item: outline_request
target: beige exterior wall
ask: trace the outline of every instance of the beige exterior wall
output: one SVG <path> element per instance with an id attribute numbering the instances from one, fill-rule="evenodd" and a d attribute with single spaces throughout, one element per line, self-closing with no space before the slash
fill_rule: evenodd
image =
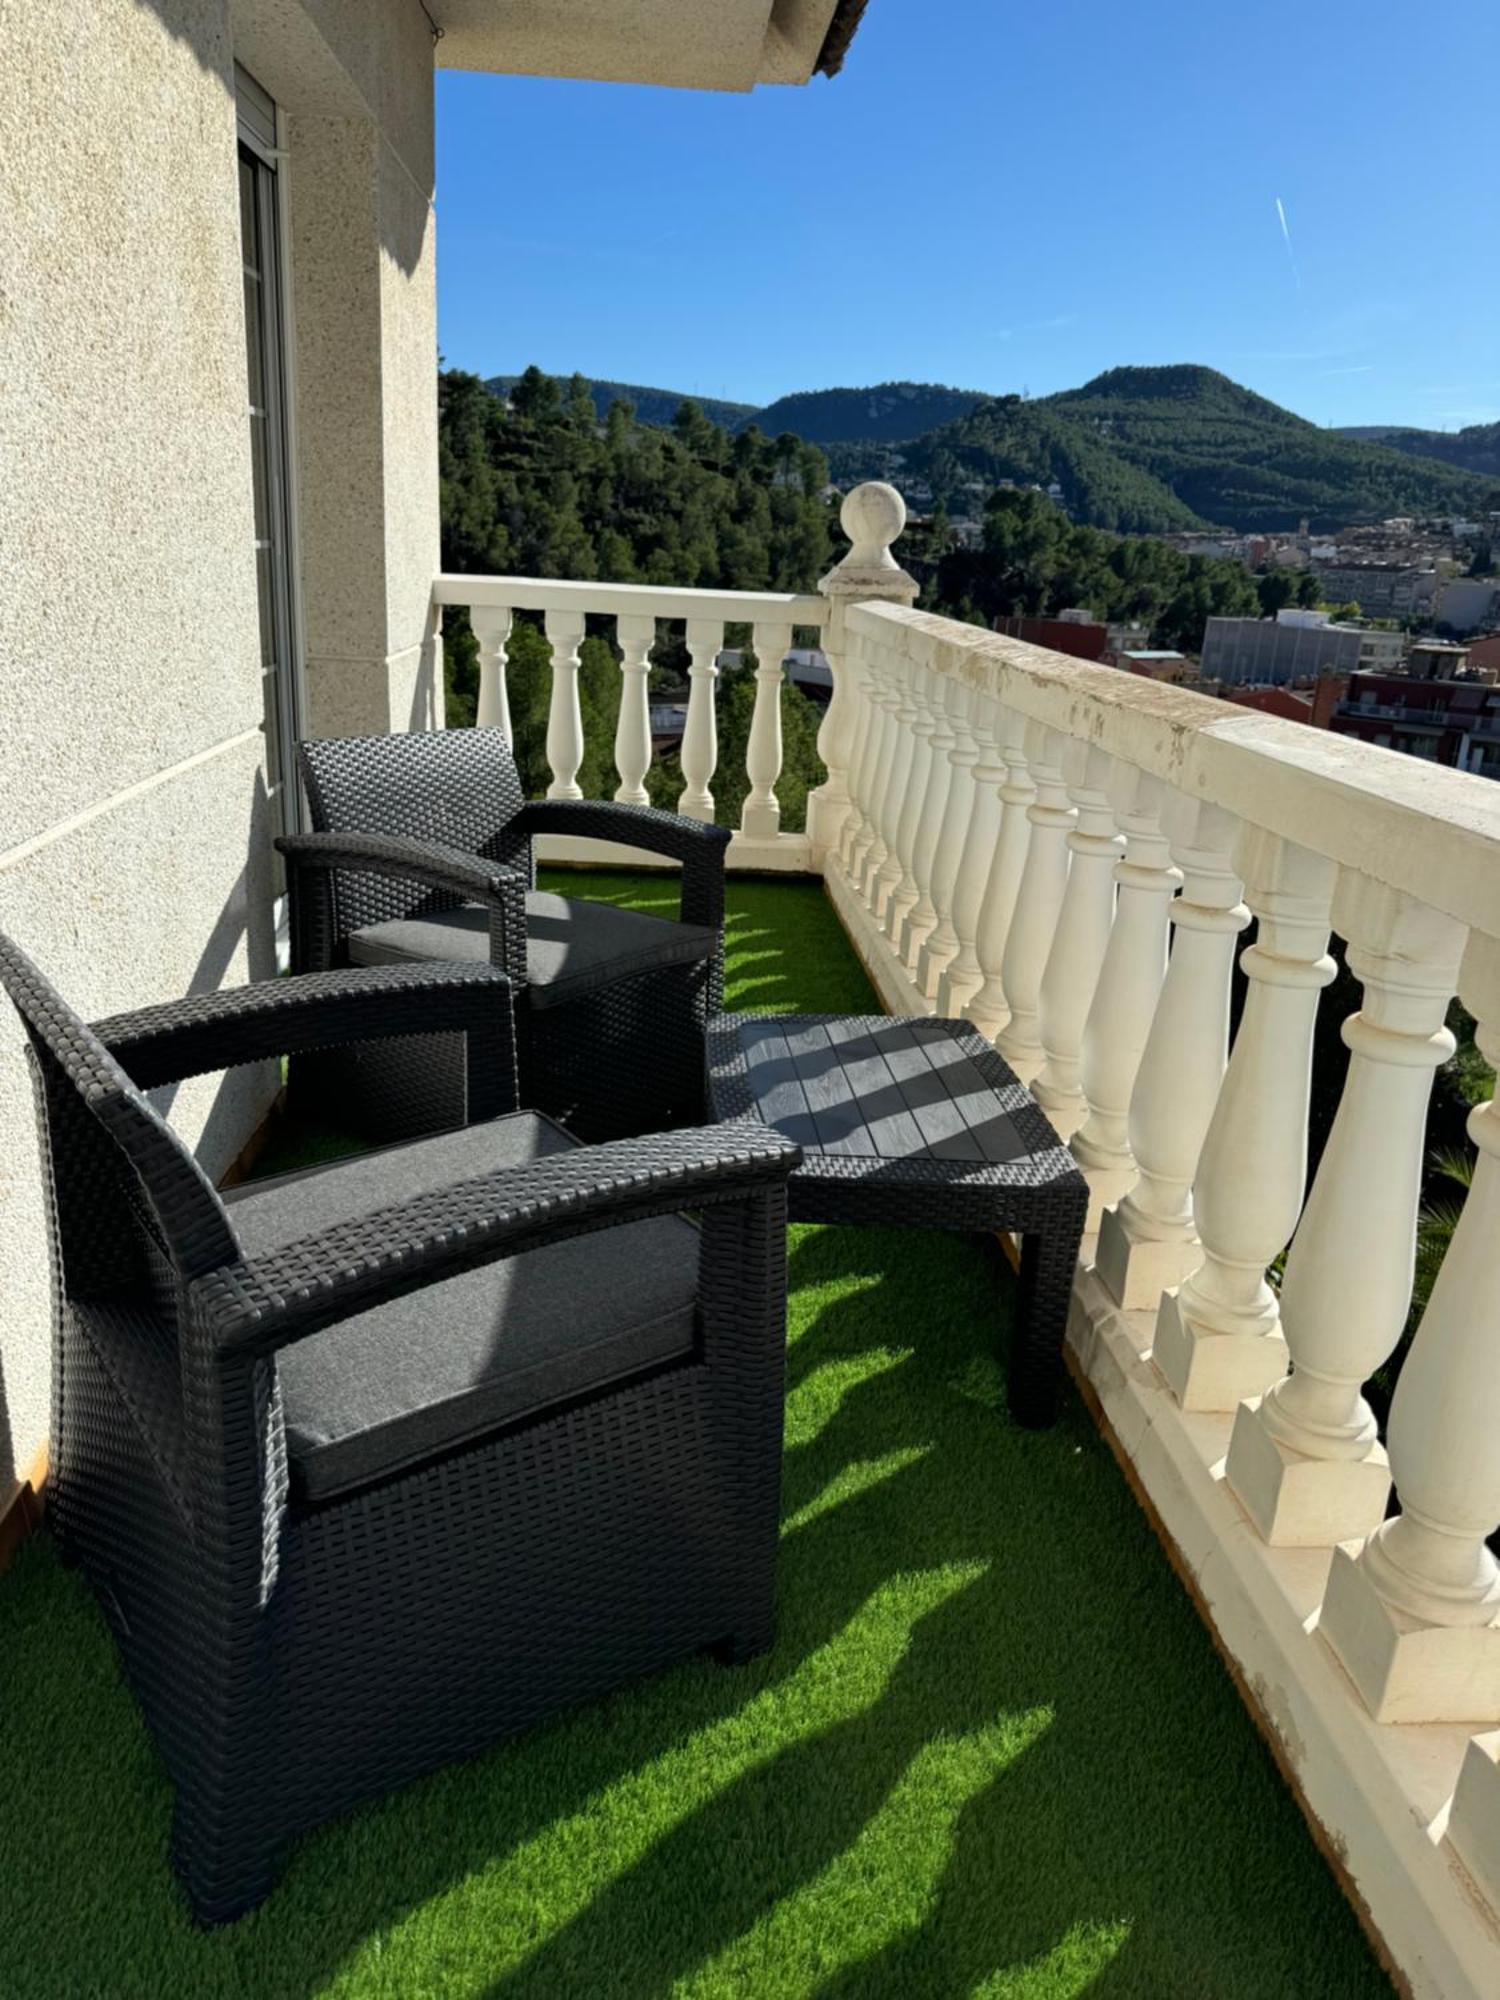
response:
<path id="1" fill-rule="evenodd" d="M 427 605 L 437 554 L 431 43 L 419 9 L 398 0 L 91 0 L 87 7 L 44 8 L 35 0 L 0 0 L 0 491 L 0 920 L 88 1016 L 265 974 L 275 966 L 254 574 L 232 75 L 238 56 L 287 112 L 297 476 L 310 724 L 317 729 L 417 727 L 436 719 Z M 49 1282 L 30 1093 L 15 1019 L 0 1007 L 0 1508 L 45 1445 L 49 1396 Z M 272 1070 L 182 1087 L 169 1112 L 215 1174 L 231 1162 L 270 1102 Z"/>

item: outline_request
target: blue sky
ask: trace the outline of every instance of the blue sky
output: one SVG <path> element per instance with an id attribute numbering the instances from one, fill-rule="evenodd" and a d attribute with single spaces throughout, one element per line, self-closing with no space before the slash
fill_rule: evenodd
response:
<path id="1" fill-rule="evenodd" d="M 1320 423 L 1402 422 L 1447 429 L 1500 417 L 1500 167 L 1484 109 L 1500 56 L 1496 0 L 1262 0 L 1255 6 L 1164 0 L 872 0 L 842 75 L 799 89 L 767 87 L 739 96 L 441 72 L 438 90 L 439 339 L 447 363 L 490 375 L 528 364 L 761 403 L 791 390 L 914 378 L 991 391 L 1053 392 L 1118 363 L 1205 362 Z"/>

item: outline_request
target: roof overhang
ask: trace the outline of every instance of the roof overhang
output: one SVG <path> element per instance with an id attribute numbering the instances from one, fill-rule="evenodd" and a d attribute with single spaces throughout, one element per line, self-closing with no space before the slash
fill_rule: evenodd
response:
<path id="1" fill-rule="evenodd" d="M 728 91 L 748 91 L 760 83 L 806 84 L 817 71 L 832 76 L 840 65 L 867 0 L 428 0 L 429 11 L 443 34 L 435 51 L 439 67 Z"/>

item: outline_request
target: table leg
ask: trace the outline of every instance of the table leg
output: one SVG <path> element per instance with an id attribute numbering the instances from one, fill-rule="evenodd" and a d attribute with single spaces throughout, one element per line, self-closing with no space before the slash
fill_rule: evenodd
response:
<path id="1" fill-rule="evenodd" d="M 1059 1206 L 1058 1218 L 1042 1230 L 1027 1233 L 1022 1240 L 1020 1276 L 1009 1363 L 1008 1398 L 1012 1418 L 1024 1428 L 1045 1428 L 1056 1420 L 1064 1337 L 1087 1199 L 1080 1188 L 1078 1202 Z"/>

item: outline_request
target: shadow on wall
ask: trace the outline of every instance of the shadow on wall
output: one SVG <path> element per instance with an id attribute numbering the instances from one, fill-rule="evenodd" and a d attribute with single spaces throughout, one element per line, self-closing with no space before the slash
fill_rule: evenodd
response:
<path id="1" fill-rule="evenodd" d="M 346 32 L 345 45 L 336 54 L 299 6 L 286 6 L 283 0 L 232 0 L 230 33 L 218 32 L 218 10 L 205 9 L 201 0 L 131 0 L 137 12 L 154 17 L 172 40 L 187 50 L 232 101 L 236 59 L 251 72 L 287 114 L 298 119 L 355 121 L 380 126 L 377 111 L 391 77 L 425 69 L 429 92 L 432 86 L 433 44 L 423 11 L 415 6 L 374 0 L 347 12 L 359 25 Z M 403 166 L 427 195 L 414 217 L 411 203 L 377 202 L 381 249 L 410 277 L 422 263 L 433 188 L 431 156 L 421 160 L 403 156 Z M 235 206 L 232 148 L 226 151 L 225 202 Z M 150 96 L 151 79 L 142 79 Z"/>

